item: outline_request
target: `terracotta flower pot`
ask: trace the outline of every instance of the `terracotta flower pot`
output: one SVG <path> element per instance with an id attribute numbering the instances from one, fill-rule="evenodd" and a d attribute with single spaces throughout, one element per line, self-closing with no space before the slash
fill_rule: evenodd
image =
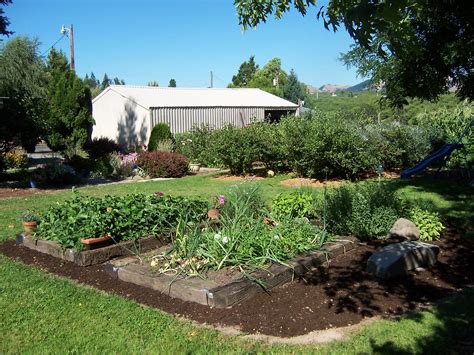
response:
<path id="1" fill-rule="evenodd" d="M 81 239 L 81 242 L 86 250 L 88 250 L 100 248 L 112 244 L 113 240 L 111 236 L 104 236 L 100 237 L 94 238 Z"/>
<path id="2" fill-rule="evenodd" d="M 22 222 L 24 230 L 24 231 L 26 235 L 31 235 L 37 227 L 38 223 L 37 221 L 24 221 Z"/>
<path id="3" fill-rule="evenodd" d="M 220 213 L 218 209 L 210 209 L 208 212 L 208 217 L 211 219 L 217 219 L 219 217 Z"/>

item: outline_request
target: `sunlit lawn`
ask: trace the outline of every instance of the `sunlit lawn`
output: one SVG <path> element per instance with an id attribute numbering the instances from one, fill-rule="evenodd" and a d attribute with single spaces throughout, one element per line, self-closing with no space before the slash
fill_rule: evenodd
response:
<path id="1" fill-rule="evenodd" d="M 377 352 L 382 353 L 445 353 L 447 349 L 454 350 L 461 339 L 474 332 L 474 292 L 468 289 L 465 294 L 424 312 L 409 315 L 398 320 L 383 320 L 372 323 L 346 341 L 323 346 L 299 346 L 267 345 L 235 337 L 225 336 L 216 331 L 194 325 L 120 297 L 107 294 L 43 272 L 0 256 L 0 353 L 69 353 L 128 353 L 132 352 L 167 353 L 276 352 L 367 353 Z M 473 188 L 458 184 L 425 180 L 403 182 L 396 180 L 387 183 L 411 199 L 423 199 L 437 208 L 446 216 L 467 228 L 471 228 L 474 219 Z M 138 192 L 149 193 L 157 191 L 175 195 L 199 196 L 205 199 L 224 191 L 237 182 L 220 180 L 205 176 L 195 176 L 176 180 L 95 186 L 80 188 L 80 193 L 92 195 L 121 194 Z M 50 194 L 0 200 L 0 239 L 12 238 L 20 230 L 19 215 L 24 209 L 32 209 L 41 212 L 50 205 L 64 200 L 72 196 L 72 191 L 68 190 Z M 278 182 L 286 177 L 282 176 L 255 182 L 261 186 L 267 200 L 282 191 L 289 189 Z"/>

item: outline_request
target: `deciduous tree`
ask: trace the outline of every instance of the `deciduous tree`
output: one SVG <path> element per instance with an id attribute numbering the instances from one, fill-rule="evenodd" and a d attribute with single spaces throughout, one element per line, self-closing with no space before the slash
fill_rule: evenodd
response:
<path id="1" fill-rule="evenodd" d="M 0 107 L 0 145 L 10 142 L 21 145 L 29 151 L 33 150 L 41 135 L 44 117 L 48 114 L 47 77 L 44 64 L 37 52 L 39 44 L 37 40 L 24 37 L 18 37 L 9 41 L 0 52 L 0 97 L 2 97 Z"/>
<path id="2" fill-rule="evenodd" d="M 408 97 L 434 100 L 451 85 L 455 87 L 458 95 L 463 98 L 474 99 L 474 28 L 472 18 L 474 11 L 474 1 L 436 0 L 377 0 L 373 1 L 339 0 L 330 0 L 328 5 L 320 7 L 317 15 L 327 29 L 337 30 L 343 25 L 355 42 L 355 46 L 345 59 L 347 64 L 355 65 L 376 78 L 386 82 L 388 100 L 395 106 L 403 105 Z M 293 7 L 304 16 L 311 7 L 316 7 L 316 0 L 234 0 L 240 23 L 244 28 L 257 26 L 261 22 L 265 22 L 270 15 L 280 18 Z M 368 57 L 371 62 L 369 72 L 365 71 Z"/>

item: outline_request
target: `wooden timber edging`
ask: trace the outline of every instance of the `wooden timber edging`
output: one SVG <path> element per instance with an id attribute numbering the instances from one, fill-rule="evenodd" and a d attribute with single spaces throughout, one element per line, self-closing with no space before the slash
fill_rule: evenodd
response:
<path id="1" fill-rule="evenodd" d="M 218 285 L 214 282 L 196 277 L 177 277 L 173 275 L 161 274 L 154 270 L 147 264 L 141 264 L 134 262 L 123 265 L 119 263 L 106 263 L 106 269 L 109 274 L 123 281 L 149 288 L 167 294 L 172 297 L 187 301 L 194 302 L 212 307 L 221 308 L 229 307 L 241 301 L 249 298 L 260 292 L 269 290 L 275 287 L 292 281 L 294 277 L 302 274 L 313 267 L 321 265 L 333 258 L 354 249 L 357 245 L 357 239 L 352 237 L 343 238 L 328 243 L 320 250 L 303 254 L 288 262 L 289 267 L 281 264 L 274 264 L 267 269 L 255 272 L 251 274 L 258 282 L 253 281 L 248 278 L 237 280 L 224 285 Z"/>
<path id="2" fill-rule="evenodd" d="M 29 235 L 19 234 L 16 239 L 17 243 L 33 250 L 47 254 L 57 258 L 69 261 L 81 266 L 87 266 L 99 264 L 106 262 L 113 258 L 132 255 L 150 250 L 165 244 L 162 240 L 152 236 L 140 238 L 138 246 L 134 246 L 134 241 L 126 241 L 92 250 L 77 251 L 69 248 L 62 247 L 59 243 L 52 241 L 37 239 Z"/>

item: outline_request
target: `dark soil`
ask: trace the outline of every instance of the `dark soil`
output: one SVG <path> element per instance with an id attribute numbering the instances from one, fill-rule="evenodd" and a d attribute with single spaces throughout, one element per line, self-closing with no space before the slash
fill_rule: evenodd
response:
<path id="1" fill-rule="evenodd" d="M 375 242 L 361 245 L 352 251 L 331 261 L 329 265 L 308 272 L 303 278 L 274 289 L 268 293 L 261 293 L 250 299 L 228 309 L 214 309 L 194 303 L 171 298 L 158 292 L 114 279 L 105 272 L 103 266 L 80 267 L 44 254 L 16 245 L 14 241 L 7 241 L 0 245 L 0 252 L 18 261 L 38 267 L 51 273 L 69 278 L 105 291 L 118 294 L 149 306 L 203 323 L 218 325 L 235 326 L 246 332 L 288 337 L 307 333 L 311 331 L 354 324 L 366 317 L 378 316 L 389 316 L 421 308 L 436 300 L 452 294 L 464 286 L 474 284 L 474 244 L 468 240 L 459 237 L 460 232 L 449 228 L 444 234 L 442 241 L 435 243 L 440 246 L 441 252 L 437 265 L 429 270 L 414 271 L 409 276 L 389 281 L 379 282 L 365 272 L 366 262 L 369 256 L 385 243 Z"/>

